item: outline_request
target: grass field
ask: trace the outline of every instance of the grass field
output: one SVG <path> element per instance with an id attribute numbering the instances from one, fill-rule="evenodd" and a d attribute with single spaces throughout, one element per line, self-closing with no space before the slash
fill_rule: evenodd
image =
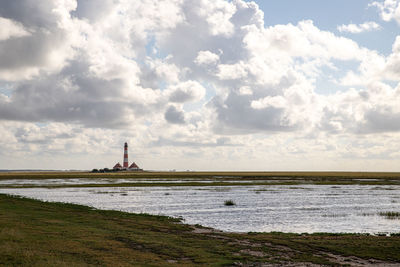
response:
<path id="1" fill-rule="evenodd" d="M 211 229 L 183 224 L 177 219 L 167 217 L 99 210 L 79 205 L 52 203 L 4 195 L 0 195 L 0 265 L 5 266 L 152 266 L 182 266 L 205 265 L 209 266 L 240 265 L 255 266 L 260 263 L 277 265 L 293 263 L 297 265 L 311 263 L 338 266 L 376 264 L 400 264 L 400 236 L 375 236 L 351 234 L 310 234 L 258 233 L 239 234 L 219 232 Z"/>
<path id="2" fill-rule="evenodd" d="M 271 185 L 296 185 L 305 184 L 328 185 L 344 185 L 349 184 L 372 185 L 400 185 L 400 173 L 383 173 L 361 172 L 126 172 L 104 173 L 76 172 L 10 172 L 8 173 L 0 173 L 0 181 L 14 179 L 19 180 L 24 179 L 29 180 L 52 179 L 64 179 L 81 178 L 97 180 L 101 178 L 109 180 L 107 183 L 79 184 L 66 185 L 70 187 L 104 187 L 123 186 L 127 187 L 132 186 L 171 186 L 170 180 L 182 180 L 172 184 L 175 186 L 218 186 Z M 156 179 L 157 181 L 151 183 L 139 182 L 113 183 L 112 179 Z M 0 185 L 2 188 L 13 187 L 39 187 L 42 185 Z M 46 187 L 67 187 L 64 185 L 50 185 Z M 210 183 L 203 183 L 207 181 Z"/>

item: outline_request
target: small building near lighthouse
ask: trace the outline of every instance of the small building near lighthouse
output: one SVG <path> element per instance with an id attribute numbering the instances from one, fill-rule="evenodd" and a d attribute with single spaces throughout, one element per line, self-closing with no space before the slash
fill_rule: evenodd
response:
<path id="1" fill-rule="evenodd" d="M 116 164 L 115 165 L 113 168 L 115 170 L 121 170 L 122 168 L 121 164 L 119 162 Z"/>
<path id="2" fill-rule="evenodd" d="M 137 171 L 141 170 L 138 165 L 134 162 L 130 165 L 129 170 Z"/>

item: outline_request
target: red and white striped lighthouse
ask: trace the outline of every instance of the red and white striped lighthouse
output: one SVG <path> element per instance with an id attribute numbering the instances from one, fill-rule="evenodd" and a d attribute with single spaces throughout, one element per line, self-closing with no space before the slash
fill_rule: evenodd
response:
<path id="1" fill-rule="evenodd" d="M 123 168 L 127 168 L 129 167 L 128 160 L 128 146 L 127 142 L 125 142 L 124 149 L 124 157 L 123 164 Z"/>

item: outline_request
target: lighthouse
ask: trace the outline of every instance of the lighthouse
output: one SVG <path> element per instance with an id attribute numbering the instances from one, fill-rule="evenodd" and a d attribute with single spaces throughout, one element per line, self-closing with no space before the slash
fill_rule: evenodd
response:
<path id="1" fill-rule="evenodd" d="M 119 162 L 113 167 L 113 171 L 144 171 L 134 162 L 133 161 L 129 167 L 128 156 L 128 146 L 127 142 L 125 142 L 124 147 L 124 154 L 122 167 L 121 164 Z"/>
<path id="2" fill-rule="evenodd" d="M 128 145 L 126 141 L 125 143 L 124 148 L 124 152 L 123 167 L 124 169 L 128 169 L 129 166 L 128 161 Z"/>

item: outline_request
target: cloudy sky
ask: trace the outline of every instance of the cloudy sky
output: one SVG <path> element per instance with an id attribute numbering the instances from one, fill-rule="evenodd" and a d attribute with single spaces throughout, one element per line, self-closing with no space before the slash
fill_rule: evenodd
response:
<path id="1" fill-rule="evenodd" d="M 310 0 L 261 0 L 255 1 L 231 0 L 0 0 L 0 169 L 86 169 L 112 167 L 117 161 L 122 162 L 123 143 L 128 141 L 130 158 L 143 168 L 156 170 L 328 170 L 400 171 L 400 0 L 338 0 L 332 1 Z"/>

